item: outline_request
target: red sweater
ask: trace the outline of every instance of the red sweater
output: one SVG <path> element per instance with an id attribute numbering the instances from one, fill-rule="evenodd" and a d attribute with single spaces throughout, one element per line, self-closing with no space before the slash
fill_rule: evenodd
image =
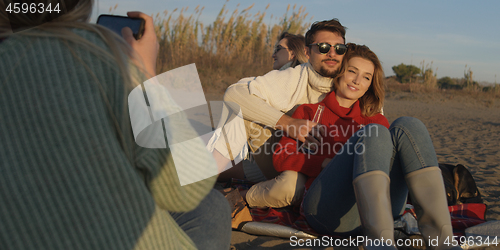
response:
<path id="1" fill-rule="evenodd" d="M 372 123 L 376 123 L 389 128 L 388 120 L 382 114 L 378 114 L 371 117 L 366 117 L 362 116 L 358 101 L 354 104 L 352 108 L 345 108 L 341 107 L 336 99 L 334 92 L 330 92 L 320 103 L 314 104 L 303 104 L 297 108 L 292 117 L 294 118 L 312 120 L 319 105 L 326 107 L 324 110 L 319 123 L 326 126 L 327 136 L 322 139 L 322 144 L 321 148 L 317 150 L 316 154 L 306 154 L 296 149 L 303 143 L 297 144 L 296 140 L 285 136 L 280 140 L 279 145 L 274 152 L 273 161 L 275 167 L 278 172 L 289 170 L 300 172 L 310 177 L 305 185 L 308 189 L 314 179 L 318 176 L 322 169 L 321 165 L 326 158 L 333 158 L 336 154 L 353 134 L 363 126 Z"/>

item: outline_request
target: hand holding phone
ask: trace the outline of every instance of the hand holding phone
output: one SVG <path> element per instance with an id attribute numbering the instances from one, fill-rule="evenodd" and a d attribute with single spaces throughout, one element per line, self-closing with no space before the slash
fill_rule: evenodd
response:
<path id="1" fill-rule="evenodd" d="M 137 40 L 141 38 L 144 32 L 145 24 L 145 19 L 141 18 L 113 15 L 109 15 L 103 14 L 98 17 L 97 24 L 101 25 L 110 29 L 116 33 L 122 36 L 122 30 L 124 27 L 128 27 L 132 30 L 134 38 Z"/>
<path id="2" fill-rule="evenodd" d="M 154 27 L 153 18 L 141 12 L 127 12 L 128 17 L 108 15 L 101 15 L 96 23 L 107 27 L 114 31 L 123 37 L 126 42 L 130 45 L 139 57 L 134 59 L 134 63 L 147 74 L 148 78 L 156 76 L 156 59 L 158 54 L 159 46 Z"/>
<path id="3" fill-rule="evenodd" d="M 141 18 L 145 20 L 144 32 L 143 36 L 138 40 L 134 39 L 131 28 L 123 28 L 122 35 L 127 42 L 136 52 L 140 57 L 143 63 L 143 64 L 136 62 L 139 68 L 145 69 L 148 74 L 147 78 L 156 76 L 156 60 L 158 53 L 159 49 L 159 45 L 157 41 L 157 36 L 154 27 L 154 23 L 152 17 L 141 12 L 127 12 L 128 17 L 137 18 Z"/>

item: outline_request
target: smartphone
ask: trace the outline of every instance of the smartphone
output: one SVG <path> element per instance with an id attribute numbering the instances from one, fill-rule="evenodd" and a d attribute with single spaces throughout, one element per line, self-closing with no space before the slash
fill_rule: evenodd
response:
<path id="1" fill-rule="evenodd" d="M 109 15 L 103 14 L 98 17 L 97 24 L 107 27 L 121 36 L 121 31 L 124 27 L 128 27 L 132 30 L 134 38 L 137 40 L 141 38 L 144 32 L 145 20 L 141 18 L 132 18 L 125 16 L 113 15 Z"/>

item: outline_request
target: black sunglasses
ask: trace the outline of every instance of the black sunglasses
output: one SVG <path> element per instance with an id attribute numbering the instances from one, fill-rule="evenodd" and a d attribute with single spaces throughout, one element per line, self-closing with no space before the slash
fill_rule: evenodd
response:
<path id="1" fill-rule="evenodd" d="M 335 53 L 339 55 L 342 55 L 346 53 L 347 49 L 347 45 L 343 44 L 329 45 L 331 44 L 325 43 L 313 43 L 315 44 L 310 44 L 307 46 L 317 45 L 320 53 L 323 54 L 325 54 L 329 52 L 331 47 L 332 47 L 335 49 Z"/>

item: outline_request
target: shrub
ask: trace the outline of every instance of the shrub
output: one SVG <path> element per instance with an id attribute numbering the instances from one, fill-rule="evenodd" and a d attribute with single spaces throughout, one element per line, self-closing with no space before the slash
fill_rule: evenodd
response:
<path id="1" fill-rule="evenodd" d="M 416 79 L 418 73 L 419 75 L 421 71 L 418 67 L 417 67 L 413 65 L 406 65 L 402 63 L 400 64 L 392 67 L 392 69 L 396 75 L 397 78 L 399 82 L 404 83 L 411 82 L 412 79 Z"/>
<path id="2" fill-rule="evenodd" d="M 420 70 L 422 83 L 428 88 L 433 89 L 437 87 L 437 75 L 434 71 L 433 66 L 433 62 L 425 64 L 425 60 L 424 60 L 419 64 L 421 64 L 421 68 Z M 437 67 L 436 70 L 437 72 Z"/>
<path id="3" fill-rule="evenodd" d="M 464 87 L 461 85 L 457 84 L 457 82 L 451 78 L 447 76 L 440 78 L 437 82 L 438 87 L 442 89 L 461 89 Z"/>

